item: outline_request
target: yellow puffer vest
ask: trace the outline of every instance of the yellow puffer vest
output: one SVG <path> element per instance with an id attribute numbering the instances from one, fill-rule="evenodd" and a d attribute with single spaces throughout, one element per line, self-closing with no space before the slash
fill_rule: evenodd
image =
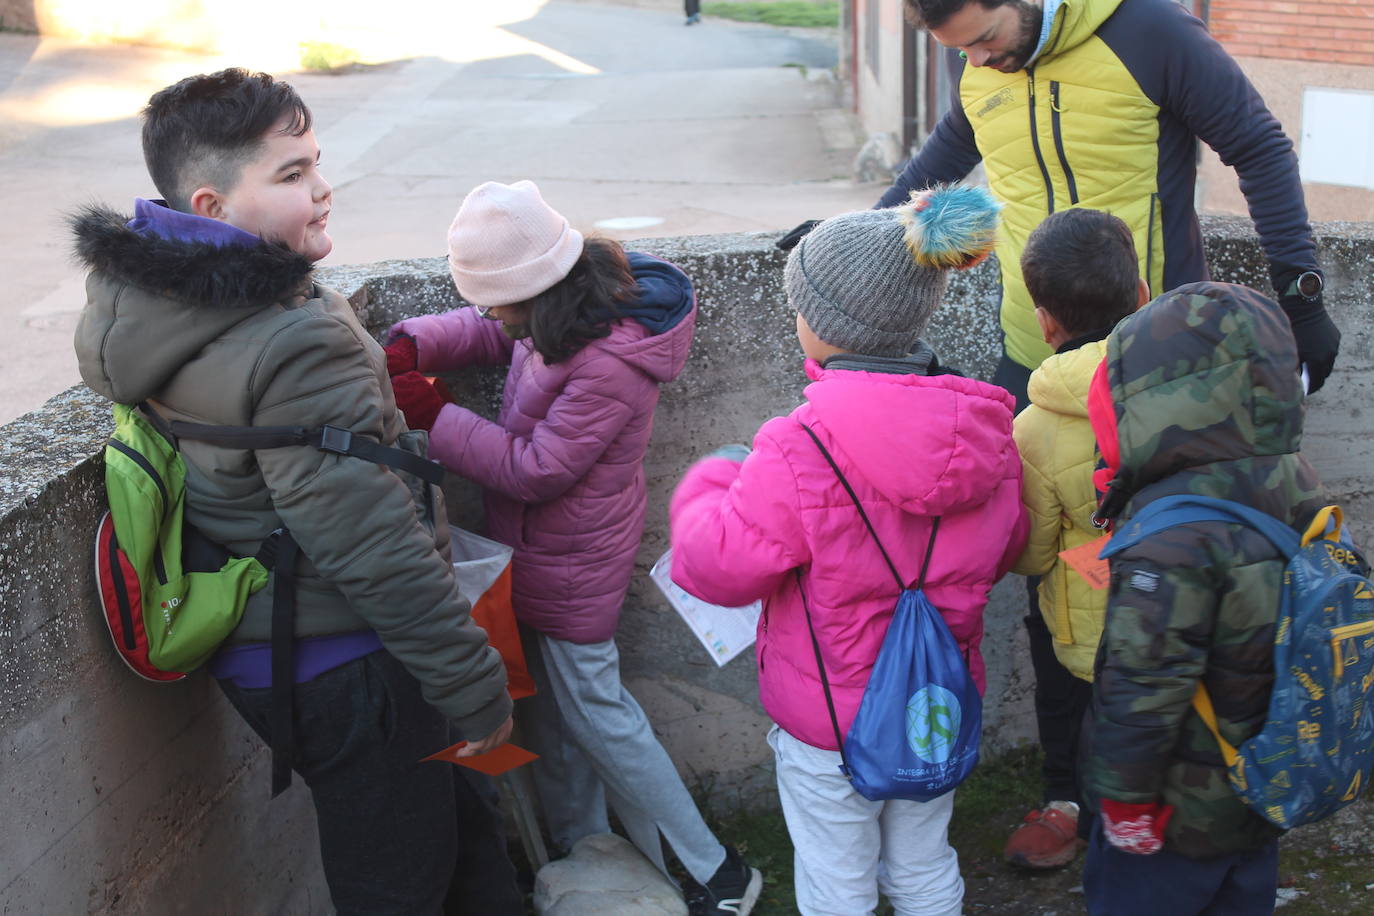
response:
<path id="1" fill-rule="evenodd" d="M 1122 0 L 1067 0 L 1058 8 L 1046 48 L 1029 69 L 1008 74 L 985 68 L 966 68 L 960 84 L 960 99 L 984 162 L 991 191 L 1006 204 L 997 249 L 1003 284 L 1001 317 L 1009 357 L 1032 369 L 1051 353 L 1041 338 L 1030 299 L 1018 263 L 1028 235 L 1048 214 L 1075 206 L 1111 211 L 1132 229 L 1144 279 L 1155 293 L 1163 289 L 1163 243 L 1158 192 L 1158 107 L 1147 97 L 1121 60 L 1095 33 Z"/>
<path id="2" fill-rule="evenodd" d="M 1043 575 L 1039 588 L 1040 608 L 1052 635 L 1056 657 L 1076 677 L 1092 681 L 1094 658 L 1104 625 L 1107 590 L 1094 590 L 1057 554 L 1103 536 L 1090 522 L 1098 503 L 1091 476 L 1096 460 L 1094 436 L 1087 416 L 1086 399 L 1091 378 L 1106 354 L 1106 340 L 1087 343 L 1078 349 L 1049 356 L 1030 377 L 1028 389 L 1030 404 L 1014 421 L 1014 436 L 1023 464 L 1023 500 L 1031 518 L 1029 541 L 1012 571 L 1024 575 Z"/>

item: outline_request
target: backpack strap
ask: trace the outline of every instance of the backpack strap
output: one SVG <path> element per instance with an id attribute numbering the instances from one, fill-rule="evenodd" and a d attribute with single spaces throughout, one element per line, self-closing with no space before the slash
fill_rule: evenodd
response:
<path id="1" fill-rule="evenodd" d="M 300 549 L 288 530 L 280 529 L 268 539 L 274 542 L 273 601 L 270 637 L 271 702 L 269 712 L 269 740 L 272 756 L 272 797 L 289 788 L 294 760 L 294 671 L 293 656 L 294 624 L 296 604 L 295 571 Z"/>
<path id="2" fill-rule="evenodd" d="M 1199 680 L 1191 702 L 1192 707 L 1210 731 L 1217 743 L 1228 769 L 1233 766 L 1238 756 L 1236 748 L 1224 739 L 1220 734 L 1216 715 L 1211 700 L 1210 695 L 1203 683 Z"/>
<path id="3" fill-rule="evenodd" d="M 355 457 L 412 474 L 435 486 L 442 486 L 445 472 L 437 463 L 397 448 L 382 445 L 370 438 L 343 428 L 330 425 L 312 429 L 301 426 L 224 426 L 165 420 L 147 400 L 136 405 L 175 449 L 179 439 L 189 439 L 223 447 L 253 450 L 297 446 L 310 446 L 320 450 Z"/>
<path id="4" fill-rule="evenodd" d="M 343 428 L 329 425 L 314 429 L 298 426 L 221 426 L 172 421 L 168 426 L 171 434 L 178 439 L 190 439 L 224 447 L 255 450 L 295 446 L 310 446 L 322 451 L 355 457 L 406 472 L 437 486 L 443 484 L 444 472 L 440 465 L 410 452 L 383 445 L 367 437 Z"/>
<path id="5" fill-rule="evenodd" d="M 815 657 L 828 711 L 841 759 L 840 771 L 846 778 L 850 778 L 851 773 L 839 728 L 837 716 L 818 640 L 815 632 L 803 583 L 800 568 L 796 568 L 794 571 L 802 600 Z"/>
<path id="6" fill-rule="evenodd" d="M 1246 525 L 1266 537 L 1284 557 L 1292 557 L 1301 548 L 1301 537 L 1293 528 L 1272 516 L 1248 506 L 1233 501 L 1193 495 L 1179 494 L 1154 500 L 1117 530 L 1100 554 L 1101 558 L 1107 559 L 1137 544 L 1146 537 L 1173 527 L 1196 522 L 1213 521 Z"/>
<path id="7" fill-rule="evenodd" d="M 881 542 L 871 522 L 853 489 L 830 454 L 814 431 L 804 423 L 800 425 L 811 438 L 835 474 L 853 503 L 894 578 L 900 591 L 905 591 L 907 586 Z M 933 522 L 931 532 L 916 589 L 922 591 L 933 552 L 933 548 L 941 517 L 936 515 Z"/>

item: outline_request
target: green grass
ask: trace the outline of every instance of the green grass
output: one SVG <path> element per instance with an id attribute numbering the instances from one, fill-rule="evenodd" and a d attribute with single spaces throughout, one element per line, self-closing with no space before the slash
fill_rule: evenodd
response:
<path id="1" fill-rule="evenodd" d="M 1015 750 L 979 765 L 969 779 L 958 788 L 950 831 L 951 844 L 959 851 L 961 863 L 991 857 L 998 860 L 1012 825 L 1039 801 L 1041 755 L 1036 747 Z M 750 863 L 762 870 L 766 882 L 755 913 L 759 916 L 783 916 L 797 913 L 793 887 L 793 850 L 781 810 L 775 806 L 708 817 L 708 822 L 722 841 L 736 845 Z M 885 904 L 878 909 L 879 914 L 892 912 Z"/>
<path id="2" fill-rule="evenodd" d="M 1042 758 L 1037 747 L 1021 748 L 981 762 L 971 777 L 957 790 L 949 840 L 959 853 L 960 868 L 965 880 L 965 911 L 1007 916 L 1052 912 L 1065 916 L 1081 916 L 1086 911 L 1081 889 L 1082 856 L 1065 868 L 1035 873 L 1016 869 L 1002 861 L 1002 847 L 1025 813 L 1040 804 Z M 1290 832 L 1280 843 L 1279 885 L 1301 894 L 1278 911 L 1285 916 L 1329 916 L 1333 913 L 1369 912 L 1374 873 L 1374 794 L 1331 820 Z M 796 914 L 793 886 L 793 851 L 781 812 L 774 806 L 707 817 L 722 842 L 734 843 L 765 875 L 765 885 L 756 913 L 760 916 Z M 877 913 L 891 913 L 885 905 Z"/>
<path id="3" fill-rule="evenodd" d="M 710 2 L 703 4 L 702 11 L 706 15 L 746 22 L 761 23 L 777 26 L 810 27 L 837 27 L 839 20 L 839 4 L 830 0 L 815 2 L 811 0 L 775 0 L 775 2 Z"/>
<path id="4" fill-rule="evenodd" d="M 358 51 L 327 42 L 315 41 L 309 41 L 300 43 L 300 65 L 307 70 L 322 72 L 338 72 L 358 62 L 359 56 Z"/>

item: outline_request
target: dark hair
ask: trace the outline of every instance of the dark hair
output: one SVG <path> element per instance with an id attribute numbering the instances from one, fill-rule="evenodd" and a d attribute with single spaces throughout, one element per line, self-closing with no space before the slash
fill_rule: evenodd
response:
<path id="1" fill-rule="evenodd" d="M 624 249 L 619 243 L 609 239 L 591 237 L 584 241 L 583 251 L 567 275 L 552 287 L 526 301 L 529 310 L 527 324 L 533 346 L 549 365 L 557 363 L 573 355 L 591 341 L 609 336 L 611 325 L 620 315 L 616 304 L 628 301 L 634 291 L 635 283 Z"/>
<path id="2" fill-rule="evenodd" d="M 268 132 L 285 120 L 284 133 L 299 137 L 311 128 L 311 113 L 292 87 L 264 73 L 252 73 L 240 68 L 230 68 L 211 74 L 188 77 L 153 94 L 143 112 L 142 140 L 145 162 L 154 185 L 173 209 L 190 211 L 190 197 L 198 187 L 209 184 L 226 193 L 236 185 L 244 165 L 258 153 Z"/>
<path id="3" fill-rule="evenodd" d="M 969 4 L 976 2 L 985 9 L 991 10 L 1016 1 L 1014 0 L 903 0 L 903 12 L 906 19 L 913 27 L 926 29 L 940 28 L 949 18 Z"/>
<path id="4" fill-rule="evenodd" d="M 1036 307 L 1042 307 L 1074 336 L 1113 325 L 1137 308 L 1139 264 L 1132 233 L 1121 219 L 1103 211 L 1077 208 L 1052 213 L 1031 232 L 1021 258 L 1022 275 Z"/>

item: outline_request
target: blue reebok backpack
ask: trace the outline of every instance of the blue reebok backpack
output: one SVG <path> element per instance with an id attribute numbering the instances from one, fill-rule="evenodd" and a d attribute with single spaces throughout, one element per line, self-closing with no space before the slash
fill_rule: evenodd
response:
<path id="1" fill-rule="evenodd" d="M 811 620 L 800 570 L 796 572 L 820 677 L 842 761 L 840 769 L 857 792 L 870 801 L 897 799 L 928 801 L 948 793 L 968 777 L 978 762 L 982 715 L 981 697 L 951 631 L 922 589 L 941 519 L 935 517 L 916 588 L 907 587 L 881 542 L 852 488 L 814 432 L 803 425 L 845 488 L 896 581 L 901 593 L 857 712 L 846 737 L 842 740 L 820 648 Z"/>
<path id="2" fill-rule="evenodd" d="M 1263 534 L 1288 560 L 1277 617 L 1274 650 L 1275 679 L 1266 721 L 1259 733 L 1236 748 L 1219 735 L 1210 697 L 1201 682 L 1191 703 L 1215 737 L 1228 766 L 1231 785 L 1247 806 L 1284 830 L 1321 819 L 1359 798 L 1374 760 L 1374 707 L 1367 702 L 1374 679 L 1374 592 L 1367 563 L 1343 531 L 1341 509 L 1331 505 L 1321 510 L 1303 535 L 1271 516 L 1233 501 L 1180 494 L 1155 500 L 1118 530 L 1100 554 L 1106 559 L 1167 528 L 1203 520 L 1243 524 Z"/>

